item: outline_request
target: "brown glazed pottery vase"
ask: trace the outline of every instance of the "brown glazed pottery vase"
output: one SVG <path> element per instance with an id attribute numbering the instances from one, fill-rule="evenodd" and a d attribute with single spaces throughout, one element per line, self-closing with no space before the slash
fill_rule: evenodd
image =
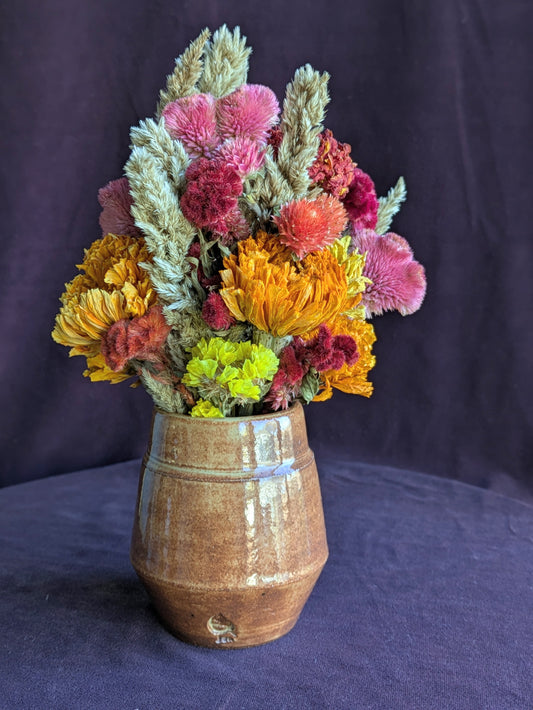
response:
<path id="1" fill-rule="evenodd" d="M 285 412 L 240 418 L 202 419 L 154 410 L 151 438 L 141 471 L 131 548 L 131 563 L 145 586 L 161 620 L 170 632 L 188 642 L 207 647 L 238 648 L 266 643 L 288 633 L 296 621 L 326 561 L 328 554 L 319 482 L 313 454 L 308 445 L 303 407 L 298 403 Z"/>

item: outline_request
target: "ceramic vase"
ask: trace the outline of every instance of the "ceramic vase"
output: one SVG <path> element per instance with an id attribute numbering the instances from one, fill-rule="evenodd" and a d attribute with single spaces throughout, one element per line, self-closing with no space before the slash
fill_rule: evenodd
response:
<path id="1" fill-rule="evenodd" d="M 154 410 L 150 442 L 142 465 L 131 545 L 131 563 L 148 591 L 158 616 L 169 631 L 188 643 L 217 648 L 237 648 L 263 644 L 282 636 L 293 627 L 328 557 L 321 495 L 314 456 L 308 445 L 303 407 L 298 402 L 285 412 L 240 418 L 202 419 Z"/>

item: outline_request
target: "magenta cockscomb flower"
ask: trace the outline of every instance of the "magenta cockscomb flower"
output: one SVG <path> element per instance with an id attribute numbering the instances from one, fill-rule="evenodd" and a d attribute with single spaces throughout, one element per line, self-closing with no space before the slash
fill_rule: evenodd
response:
<path id="1" fill-rule="evenodd" d="M 202 308 L 202 317 L 209 327 L 216 331 L 227 330 L 236 323 L 236 319 L 232 315 L 218 292 L 211 292 L 205 301 Z"/>
<path id="2" fill-rule="evenodd" d="M 217 151 L 216 156 L 222 159 L 228 165 L 234 168 L 241 178 L 257 171 L 262 167 L 265 157 L 265 153 L 260 147 L 258 143 L 245 136 L 238 136 L 240 137 L 226 140 Z"/>
<path id="3" fill-rule="evenodd" d="M 397 310 L 403 315 L 411 314 L 421 306 L 426 292 L 426 281 L 424 267 L 414 259 L 412 250 L 405 238 L 393 233 L 378 235 L 371 229 L 356 230 L 352 238 L 352 245 L 361 254 L 366 253 L 366 262 L 363 274 L 373 281 L 365 289 L 362 300 L 368 318 L 374 315 L 379 315 L 388 310 Z"/>
<path id="4" fill-rule="evenodd" d="M 321 324 L 318 333 L 312 338 L 304 340 L 300 337 L 295 338 L 292 345 L 299 361 L 314 368 L 319 372 L 330 370 L 338 370 L 345 364 L 352 366 L 357 361 L 359 354 L 355 340 L 350 335 L 333 335 L 329 327 L 325 324 Z"/>
<path id="5" fill-rule="evenodd" d="M 211 94 L 199 94 L 181 98 L 166 105 L 162 112 L 167 132 L 174 138 L 182 142 L 186 150 L 192 157 L 211 156 L 215 150 L 220 145 L 221 140 L 217 132 L 216 111 L 216 100 Z"/>
<path id="6" fill-rule="evenodd" d="M 377 222 L 377 216 L 379 204 L 374 184 L 370 176 L 360 169 L 355 166 L 353 177 L 347 193 L 343 199 L 343 204 L 349 216 L 350 223 L 352 230 L 363 229 L 375 229 Z"/>
<path id="7" fill-rule="evenodd" d="M 99 220 L 103 235 L 110 234 L 121 235 L 125 235 L 136 238 L 142 236 L 140 231 L 135 225 L 131 210 L 133 199 L 130 194 L 128 179 L 124 177 L 110 182 L 99 190 L 98 195 L 98 200 L 102 208 L 102 211 Z"/>
<path id="8" fill-rule="evenodd" d="M 181 208 L 186 218 L 198 227 L 208 227 L 222 220 L 237 207 L 237 199 L 242 191 L 242 182 L 236 171 L 221 160 L 215 159 L 200 158 L 189 166 L 186 172 L 187 187 L 180 201 Z"/>
<path id="9" fill-rule="evenodd" d="M 217 100 L 216 108 L 217 120 L 219 135 L 224 139 L 242 136 L 265 145 L 268 138 L 270 128 L 277 122 L 279 113 L 279 103 L 273 91 L 266 86 L 249 84 L 244 84 L 232 93 Z"/>

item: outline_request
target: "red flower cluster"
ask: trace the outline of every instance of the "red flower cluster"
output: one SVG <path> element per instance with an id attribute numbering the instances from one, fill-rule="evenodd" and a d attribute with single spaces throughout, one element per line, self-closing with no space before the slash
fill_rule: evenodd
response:
<path id="1" fill-rule="evenodd" d="M 327 129 L 320 134 L 320 144 L 316 158 L 309 171 L 309 175 L 313 182 L 329 194 L 341 199 L 346 195 L 354 174 L 355 165 L 350 156 L 351 146 L 346 143 L 340 143 L 335 139 L 331 130 Z"/>
<path id="2" fill-rule="evenodd" d="M 200 158 L 191 164 L 186 172 L 187 188 L 180 201 L 183 213 L 188 220 L 197 226 L 212 228 L 223 222 L 225 217 L 237 207 L 237 198 L 242 192 L 242 182 L 235 169 L 218 159 Z"/>
<path id="3" fill-rule="evenodd" d="M 161 306 L 153 306 L 144 315 L 130 319 L 122 319 L 114 323 L 105 334 L 101 342 L 101 351 L 108 367 L 115 372 L 123 370 L 129 361 L 133 359 L 146 360 L 157 363 L 160 359 L 160 351 L 169 334 L 171 329 L 164 319 Z"/>
<path id="4" fill-rule="evenodd" d="M 326 325 L 322 323 L 316 336 L 306 341 L 298 337 L 293 342 L 297 359 L 304 363 L 320 372 L 339 369 L 343 364 L 354 365 L 358 358 L 357 344 L 351 336 L 345 335 L 337 335 L 333 336 L 330 330 Z"/>
<path id="5" fill-rule="evenodd" d="M 303 379 L 312 367 L 318 372 L 330 370 L 338 370 L 345 364 L 354 365 L 359 356 L 356 341 L 349 335 L 339 335 L 333 336 L 327 325 L 322 324 L 317 335 L 306 341 L 299 337 L 295 337 L 292 343 L 284 348 L 280 356 L 280 365 L 278 371 L 273 379 L 271 388 L 265 400 L 274 412 L 280 409 L 287 409 L 291 401 L 298 396 Z"/>
<path id="6" fill-rule="evenodd" d="M 216 292 L 212 292 L 207 298 L 202 307 L 202 317 L 209 327 L 216 331 L 222 330 L 226 330 L 236 323 L 235 319 L 231 314 L 220 294 Z"/>
<path id="7" fill-rule="evenodd" d="M 350 184 L 348 192 L 343 201 L 343 205 L 348 213 L 352 230 L 363 229 L 375 229 L 377 222 L 377 216 L 379 204 L 374 184 L 370 176 L 358 168 L 355 168 L 353 178 Z"/>

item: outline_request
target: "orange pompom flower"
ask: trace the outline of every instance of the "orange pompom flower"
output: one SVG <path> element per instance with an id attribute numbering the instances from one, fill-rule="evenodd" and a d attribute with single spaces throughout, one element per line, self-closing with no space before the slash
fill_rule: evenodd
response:
<path id="1" fill-rule="evenodd" d="M 294 252 L 300 259 L 311 252 L 320 250 L 334 243 L 346 226 L 348 216 L 341 202 L 331 195 L 322 194 L 315 200 L 302 199 L 290 202 L 282 206 L 278 217 L 274 217 L 273 220 L 278 228 L 280 241 Z"/>
<path id="2" fill-rule="evenodd" d="M 259 231 L 256 238 L 250 237 L 238 244 L 238 252 L 224 259 L 225 269 L 220 272 L 223 286 L 219 293 L 233 316 L 240 321 L 248 321 L 261 330 L 278 337 L 289 335 L 301 335 L 317 329 L 321 323 L 333 320 L 345 305 L 347 300 L 348 283 L 345 270 L 329 250 L 313 253 L 298 263 L 294 261 L 289 250 L 281 244 L 277 237 Z"/>

